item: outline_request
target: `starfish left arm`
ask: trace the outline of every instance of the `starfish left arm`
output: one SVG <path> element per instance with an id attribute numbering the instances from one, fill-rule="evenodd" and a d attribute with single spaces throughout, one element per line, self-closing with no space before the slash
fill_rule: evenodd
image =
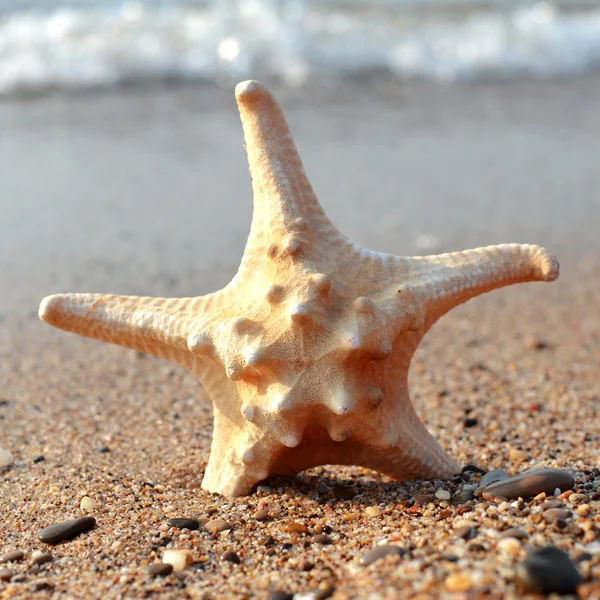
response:
<path id="1" fill-rule="evenodd" d="M 201 327 L 202 320 L 197 318 L 206 310 L 206 297 L 173 299 L 84 293 L 68 293 L 49 296 L 42 301 L 39 310 L 39 315 L 42 320 L 58 328 L 84 336 L 119 345 L 174 361 L 189 369 L 193 366 L 194 356 L 188 349 L 188 339 L 193 325 L 195 331 Z"/>

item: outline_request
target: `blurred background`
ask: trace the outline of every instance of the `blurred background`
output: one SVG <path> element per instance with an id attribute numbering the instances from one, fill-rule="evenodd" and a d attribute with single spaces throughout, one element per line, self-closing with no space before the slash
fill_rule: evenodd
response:
<path id="1" fill-rule="evenodd" d="M 363 245 L 398 254 L 428 253 L 508 241 L 540 243 L 561 254 L 563 265 L 594 259 L 598 249 L 600 169 L 600 1 L 570 0 L 560 2 L 417 0 L 304 0 L 127 1 L 101 0 L 0 0 L 0 314 L 33 316 L 43 295 L 67 290 L 162 295 L 197 295 L 225 284 L 235 272 L 250 225 L 251 192 L 232 87 L 239 81 L 254 77 L 270 85 L 283 106 L 310 177 L 326 211 L 342 231 Z"/>

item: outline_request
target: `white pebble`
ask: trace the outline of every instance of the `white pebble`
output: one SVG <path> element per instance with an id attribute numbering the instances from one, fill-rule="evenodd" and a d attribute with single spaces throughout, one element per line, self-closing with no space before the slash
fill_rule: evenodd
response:
<path id="1" fill-rule="evenodd" d="M 515 538 L 511 537 L 507 537 L 498 541 L 497 545 L 497 549 L 501 552 L 508 555 L 515 557 L 520 553 L 521 549 L 521 543 Z"/>
<path id="2" fill-rule="evenodd" d="M 162 560 L 164 563 L 171 564 L 174 572 L 181 572 L 188 566 L 193 563 L 193 556 L 191 550 L 182 549 L 177 550 L 166 550 Z"/>
<path id="3" fill-rule="evenodd" d="M 99 508 L 99 504 L 93 499 L 85 495 L 81 500 L 80 505 L 80 509 L 87 512 L 94 511 Z"/>
<path id="4" fill-rule="evenodd" d="M 14 459 L 12 453 L 7 450 L 0 448 L 0 469 L 5 468 L 11 465 Z"/>
<path id="5" fill-rule="evenodd" d="M 374 506 L 368 506 L 365 510 L 365 512 L 368 516 L 372 518 L 377 517 L 381 515 L 381 512 L 379 508 Z"/>
<path id="6" fill-rule="evenodd" d="M 451 498 L 451 494 L 447 491 L 441 489 L 436 492 L 435 495 L 438 499 L 443 500 L 448 500 Z"/>

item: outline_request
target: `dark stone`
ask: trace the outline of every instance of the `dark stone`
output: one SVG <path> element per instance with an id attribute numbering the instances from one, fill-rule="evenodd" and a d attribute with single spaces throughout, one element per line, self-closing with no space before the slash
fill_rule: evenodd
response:
<path id="1" fill-rule="evenodd" d="M 403 557 L 406 553 L 405 549 L 395 545 L 381 545 L 375 547 L 367 552 L 360 558 L 359 563 L 363 566 L 368 566 L 379 560 L 389 556 L 396 556 Z"/>
<path id="2" fill-rule="evenodd" d="M 466 464 L 462 469 L 461 473 L 473 472 L 471 473 L 485 474 L 486 470 L 479 467 L 473 464 Z"/>
<path id="3" fill-rule="evenodd" d="M 106 446 L 102 446 L 97 449 L 97 453 L 101 454 L 104 453 L 108 453 L 110 452 L 110 448 Z"/>
<path id="4" fill-rule="evenodd" d="M 414 505 L 419 506 L 423 506 L 421 505 L 427 504 L 434 501 L 434 497 L 430 495 L 418 495 L 414 500 Z"/>
<path id="5" fill-rule="evenodd" d="M 39 533 L 39 539 L 43 542 L 50 544 L 56 544 L 62 541 L 71 539 L 82 533 L 90 530 L 96 526 L 96 520 L 92 517 L 82 517 L 48 526 Z"/>
<path id="6" fill-rule="evenodd" d="M 346 500 L 352 499 L 356 494 L 355 490 L 345 485 L 338 484 L 333 487 L 333 492 L 335 496 L 339 499 Z"/>
<path id="7" fill-rule="evenodd" d="M 269 600 L 293 600 L 294 594 L 289 593 L 276 590 L 278 591 L 271 591 L 269 594 Z"/>
<path id="8" fill-rule="evenodd" d="M 45 460 L 45 459 L 44 455 L 38 455 L 40 456 L 36 456 L 33 460 L 33 463 L 36 464 L 41 462 Z"/>
<path id="9" fill-rule="evenodd" d="M 483 497 L 487 499 L 497 497 L 504 497 L 508 499 L 515 499 L 519 497 L 532 497 L 544 492 L 548 494 L 552 494 L 556 488 L 564 491 L 572 489 L 574 485 L 574 477 L 569 473 L 559 469 L 542 469 L 535 471 L 528 472 L 517 476 L 490 484 L 483 489 Z"/>
<path id="10" fill-rule="evenodd" d="M 329 545 L 333 543 L 333 541 L 329 536 L 322 534 L 317 534 L 319 535 L 314 535 L 312 539 L 314 543 L 322 545 Z"/>
<path id="11" fill-rule="evenodd" d="M 200 522 L 198 520 L 191 518 L 173 518 L 168 520 L 168 525 L 180 529 L 187 529 L 191 531 L 198 530 L 200 526 Z"/>
<path id="12" fill-rule="evenodd" d="M 455 530 L 456 536 L 466 540 L 469 540 L 476 536 L 476 531 L 472 526 L 465 525 Z"/>
<path id="13" fill-rule="evenodd" d="M 42 565 L 52 561 L 53 557 L 51 553 L 43 553 L 35 556 L 32 560 L 32 565 L 36 566 L 37 565 Z"/>
<path id="14" fill-rule="evenodd" d="M 505 530 L 500 533 L 499 538 L 500 539 L 511 537 L 519 540 L 523 540 L 528 538 L 528 534 L 521 529 L 513 527 Z"/>
<path id="15" fill-rule="evenodd" d="M 465 418 L 463 421 L 463 426 L 466 428 L 470 428 L 474 427 L 478 425 L 478 419 L 469 417 L 470 418 Z"/>
<path id="16" fill-rule="evenodd" d="M 545 594 L 555 593 L 560 594 L 568 594 L 575 593 L 577 586 L 584 581 L 576 566 L 567 553 L 554 546 L 545 546 L 529 553 L 523 564 L 529 582 L 532 587 Z"/>
<path id="17" fill-rule="evenodd" d="M 457 492 L 451 500 L 451 505 L 455 506 L 466 503 L 474 498 L 475 493 L 475 489 L 470 486 L 466 486 Z"/>
<path id="18" fill-rule="evenodd" d="M 298 568 L 301 571 L 306 572 L 311 571 L 314 567 L 314 563 L 311 563 L 313 562 L 306 560 L 304 560 L 299 563 Z"/>
<path id="19" fill-rule="evenodd" d="M 173 565 L 166 563 L 155 563 L 150 565 L 149 565 L 147 570 L 149 575 L 153 577 L 161 576 L 162 577 L 169 575 L 173 570 Z"/>
<path id="20" fill-rule="evenodd" d="M 15 550 L 4 554 L 4 555 L 0 556 L 0 563 L 17 562 L 23 559 L 25 555 L 23 551 L 19 550 Z"/>
<path id="21" fill-rule="evenodd" d="M 39 580 L 35 582 L 34 581 L 33 587 L 32 585 L 34 591 L 40 591 L 50 589 L 53 587 L 48 581 L 44 580 Z"/>
<path id="22" fill-rule="evenodd" d="M 543 511 L 542 515 L 545 521 L 552 523 L 556 523 L 558 521 L 563 521 L 567 519 L 572 515 L 571 511 L 564 508 L 551 508 Z"/>
<path id="23" fill-rule="evenodd" d="M 6 582 L 10 581 L 13 576 L 13 572 L 7 569 L 0 569 L 0 581 Z"/>
<path id="24" fill-rule="evenodd" d="M 509 475 L 505 471 L 501 469 L 495 469 L 483 475 L 479 483 L 479 488 L 484 488 L 493 483 L 509 479 Z"/>
<path id="25" fill-rule="evenodd" d="M 240 558 L 237 553 L 236 553 L 232 551 L 227 551 L 222 555 L 221 559 L 222 561 L 229 562 L 236 564 L 240 564 L 241 562 Z"/>

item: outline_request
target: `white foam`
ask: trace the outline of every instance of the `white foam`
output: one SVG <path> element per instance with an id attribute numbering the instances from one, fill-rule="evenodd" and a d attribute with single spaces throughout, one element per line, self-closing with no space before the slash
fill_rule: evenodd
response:
<path id="1" fill-rule="evenodd" d="M 363 77 L 386 70 L 398 78 L 420 77 L 445 81 L 462 81 L 485 77 L 577 75 L 595 70 L 600 64 L 600 9 L 595 5 L 583 12 L 561 10 L 546 2 L 510 9 L 494 1 L 485 9 L 465 0 L 462 8 L 451 10 L 443 6 L 421 10 L 408 10 L 409 0 L 381 0 L 365 12 L 352 2 L 337 1 L 324 8 L 323 3 L 298 0 L 216 0 L 200 4 L 169 2 L 144 4 L 132 1 L 115 5 L 98 0 L 72 1 L 70 8 L 51 8 L 53 0 L 34 3 L 46 9 L 22 10 L 19 0 L 0 0 L 0 10 L 10 9 L 0 18 L 0 94 L 51 88 L 92 88 L 161 80 L 196 81 L 231 84 L 247 78 L 278 79 L 290 85 L 300 85 L 311 79 L 326 80 L 330 85 L 345 77 Z M 424 3 L 411 2 L 422 9 Z"/>

